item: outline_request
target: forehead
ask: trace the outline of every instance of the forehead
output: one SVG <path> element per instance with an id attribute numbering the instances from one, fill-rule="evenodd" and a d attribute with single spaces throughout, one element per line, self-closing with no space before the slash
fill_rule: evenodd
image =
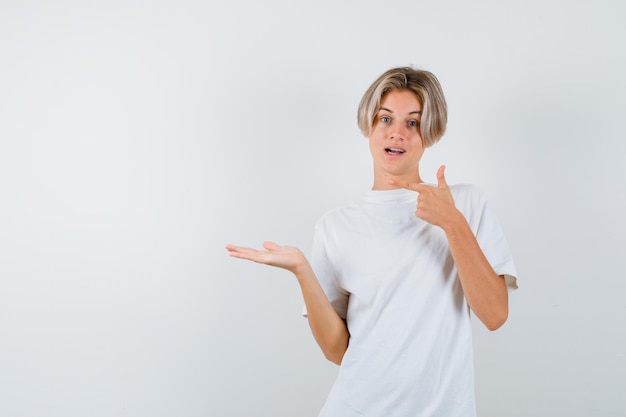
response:
<path id="1" fill-rule="evenodd" d="M 415 93 L 409 90 L 399 89 L 395 89 L 383 95 L 381 99 L 380 108 L 384 108 L 390 110 L 400 112 L 406 111 L 408 113 L 415 111 L 421 111 L 422 106 L 418 97 Z"/>

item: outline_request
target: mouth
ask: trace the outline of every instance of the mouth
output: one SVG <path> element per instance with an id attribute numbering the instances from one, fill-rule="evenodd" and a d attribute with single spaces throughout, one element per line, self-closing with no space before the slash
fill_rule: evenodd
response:
<path id="1" fill-rule="evenodd" d="M 400 155 L 406 152 L 404 151 L 406 150 L 399 148 L 395 148 L 391 147 L 389 148 L 385 148 L 385 152 L 390 155 Z"/>

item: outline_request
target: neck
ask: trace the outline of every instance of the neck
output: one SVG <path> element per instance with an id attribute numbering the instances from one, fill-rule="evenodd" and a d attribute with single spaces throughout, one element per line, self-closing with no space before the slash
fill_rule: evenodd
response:
<path id="1" fill-rule="evenodd" d="M 410 184 L 421 183 L 423 182 L 420 177 L 419 172 L 416 171 L 415 173 L 400 175 L 392 175 L 388 173 L 383 173 L 379 175 L 375 175 L 372 190 L 388 190 L 401 188 L 405 188 L 407 184 L 412 183 Z M 389 184 L 389 180 L 394 180 L 395 184 Z"/>

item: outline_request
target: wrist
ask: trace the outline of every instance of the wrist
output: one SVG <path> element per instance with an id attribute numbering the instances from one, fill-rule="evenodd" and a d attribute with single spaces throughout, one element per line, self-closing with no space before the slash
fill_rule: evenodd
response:
<path id="1" fill-rule="evenodd" d="M 454 215 L 450 216 L 444 224 L 442 224 L 442 228 L 448 236 L 452 235 L 456 235 L 460 233 L 469 227 L 469 226 L 465 218 L 461 212 L 456 209 Z"/>
<path id="2" fill-rule="evenodd" d="M 295 265 L 292 271 L 298 280 L 299 281 L 303 281 L 308 279 L 312 274 L 312 268 L 309 263 L 307 259 L 303 257 L 302 261 Z"/>

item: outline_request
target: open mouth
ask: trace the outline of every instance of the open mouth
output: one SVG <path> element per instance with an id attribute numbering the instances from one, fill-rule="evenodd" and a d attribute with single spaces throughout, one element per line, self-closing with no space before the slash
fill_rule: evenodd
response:
<path id="1" fill-rule="evenodd" d="M 400 148 L 385 148 L 385 152 L 388 154 L 393 155 L 399 155 L 404 153 L 406 151 Z"/>

